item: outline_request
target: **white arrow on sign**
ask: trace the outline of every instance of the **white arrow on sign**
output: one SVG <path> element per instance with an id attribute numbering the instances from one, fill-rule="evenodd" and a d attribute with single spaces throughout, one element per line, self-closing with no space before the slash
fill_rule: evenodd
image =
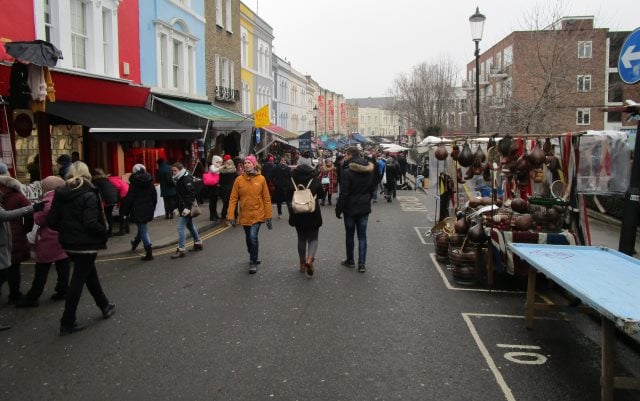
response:
<path id="1" fill-rule="evenodd" d="M 632 68 L 631 61 L 640 60 L 640 52 L 633 52 L 634 49 L 635 51 L 635 45 L 630 45 L 625 51 L 622 57 L 621 56 L 621 60 L 625 68 Z"/>

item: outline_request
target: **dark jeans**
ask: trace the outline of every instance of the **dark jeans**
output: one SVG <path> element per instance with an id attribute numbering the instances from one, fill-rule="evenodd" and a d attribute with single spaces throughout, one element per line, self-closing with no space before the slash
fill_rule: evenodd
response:
<path id="1" fill-rule="evenodd" d="M 357 231 L 358 243 L 358 265 L 366 265 L 367 243 L 366 233 L 368 220 L 368 214 L 364 215 L 356 216 L 351 216 L 343 215 L 344 223 L 346 234 L 346 256 L 348 261 L 354 261 L 354 236 Z"/>
<path id="2" fill-rule="evenodd" d="M 0 270 L 0 289 L 5 281 L 8 283 L 9 291 L 9 300 L 17 300 L 21 298 L 20 285 L 21 277 L 20 266 L 20 262 L 12 265 L 7 268 Z"/>
<path id="3" fill-rule="evenodd" d="M 115 204 L 113 205 L 109 205 L 105 206 L 104 211 L 108 227 L 109 236 L 113 235 L 112 234 L 113 228 L 113 210 L 115 206 Z"/>
<path id="4" fill-rule="evenodd" d="M 52 264 L 55 263 L 55 266 L 57 274 L 57 282 L 55 288 L 55 292 L 62 295 L 66 295 L 69 286 L 70 264 L 70 258 L 66 258 L 53 262 L 37 263 L 35 265 L 35 272 L 31 288 L 25 296 L 30 300 L 38 300 L 44 289 L 48 276 L 49 271 Z"/>
<path id="5" fill-rule="evenodd" d="M 219 186 L 210 186 L 209 191 L 210 199 L 209 204 L 210 220 L 218 220 L 219 216 L 217 212 L 217 206 L 218 200 L 220 196 L 220 190 Z"/>
<path id="6" fill-rule="evenodd" d="M 97 257 L 97 253 L 82 254 L 78 253 L 68 253 L 74 264 L 74 268 L 65 303 L 65 308 L 61 320 L 61 325 L 70 326 L 76 321 L 76 313 L 78 305 L 85 283 L 96 304 L 101 310 L 107 306 L 109 302 L 103 291 L 100 283 L 95 265 L 95 261 Z"/>
<path id="7" fill-rule="evenodd" d="M 228 208 L 232 187 L 226 186 L 222 187 L 221 185 L 220 190 L 220 196 L 222 200 L 222 203 L 221 218 L 226 219 L 227 217 L 228 212 Z"/>
<path id="8" fill-rule="evenodd" d="M 163 198 L 165 213 L 165 217 L 168 217 L 172 215 L 173 211 L 176 207 L 176 201 L 177 197 L 176 195 L 173 195 L 169 196 L 164 196 Z"/>
<path id="9" fill-rule="evenodd" d="M 243 226 L 245 233 L 247 249 L 250 257 L 250 263 L 256 263 L 258 260 L 259 247 L 258 236 L 260 227 L 262 223 L 257 223 L 250 226 Z"/>

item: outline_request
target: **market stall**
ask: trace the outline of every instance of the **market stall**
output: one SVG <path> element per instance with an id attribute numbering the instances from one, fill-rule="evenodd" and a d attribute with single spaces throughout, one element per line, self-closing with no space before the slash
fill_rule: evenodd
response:
<path id="1" fill-rule="evenodd" d="M 559 135 L 486 137 L 466 136 L 429 141 L 426 145 L 430 148 L 430 190 L 438 195 L 437 222 L 449 221 L 434 232 L 438 261 L 450 264 L 454 280 L 461 284 L 474 285 L 486 278 L 488 285 L 492 287 L 494 271 L 526 276 L 528 265 L 510 252 L 509 245 L 516 242 L 540 244 L 591 245 L 584 194 L 622 194 L 630 184 L 630 151 L 626 145 L 627 137 L 626 133 L 603 131 L 587 131 Z"/>

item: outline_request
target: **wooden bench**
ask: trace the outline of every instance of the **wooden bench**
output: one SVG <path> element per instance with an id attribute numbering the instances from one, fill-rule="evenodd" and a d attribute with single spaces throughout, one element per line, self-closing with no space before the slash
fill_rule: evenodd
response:
<path id="1" fill-rule="evenodd" d="M 533 329 L 534 310 L 555 310 L 567 307 L 556 305 L 551 305 L 535 302 L 536 273 L 542 273 L 573 295 L 577 297 L 587 306 L 601 316 L 602 324 L 601 377 L 601 401 L 613 401 L 614 388 L 640 390 L 640 379 L 631 377 L 614 377 L 615 339 L 615 328 L 640 342 L 640 304 L 638 296 L 640 288 L 640 261 L 622 253 L 605 247 L 553 245 L 514 243 L 507 246 L 511 251 L 529 263 L 525 324 L 528 329 Z"/>

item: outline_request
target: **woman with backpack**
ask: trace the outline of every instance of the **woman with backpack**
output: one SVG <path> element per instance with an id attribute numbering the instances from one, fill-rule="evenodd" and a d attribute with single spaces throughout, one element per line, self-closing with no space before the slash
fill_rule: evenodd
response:
<path id="1" fill-rule="evenodd" d="M 292 205 L 295 191 L 293 188 L 288 197 L 290 206 L 289 213 L 289 224 L 296 228 L 297 238 L 298 236 L 297 246 L 300 264 L 300 272 L 306 272 L 310 277 L 314 272 L 314 261 L 318 245 L 319 229 L 322 224 L 322 217 L 319 205 L 319 199 L 323 199 L 325 194 L 321 182 L 317 177 L 316 170 L 312 167 L 306 164 L 300 164 L 293 170 L 291 179 L 296 189 L 308 188 L 311 192 L 314 198 L 315 205 L 312 212 L 303 213 L 294 205 Z"/>

